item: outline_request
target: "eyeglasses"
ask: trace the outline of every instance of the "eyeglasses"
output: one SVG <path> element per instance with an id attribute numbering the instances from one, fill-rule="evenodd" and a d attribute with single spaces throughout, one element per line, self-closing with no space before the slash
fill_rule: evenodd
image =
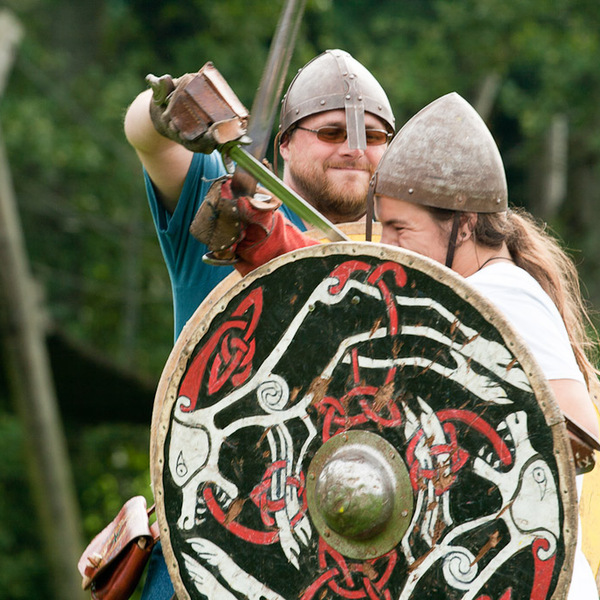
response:
<path id="1" fill-rule="evenodd" d="M 313 129 L 297 126 L 296 129 L 315 133 L 320 141 L 333 144 L 340 144 L 346 141 L 347 137 L 347 132 L 346 128 L 335 126 L 324 126 L 317 129 Z M 390 141 L 393 135 L 386 131 L 378 129 L 366 129 L 366 141 L 367 145 L 381 145 Z"/>

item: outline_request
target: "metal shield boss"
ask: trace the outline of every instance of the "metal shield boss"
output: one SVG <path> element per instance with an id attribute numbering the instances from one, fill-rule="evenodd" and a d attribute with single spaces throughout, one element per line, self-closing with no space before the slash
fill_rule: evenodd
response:
<path id="1" fill-rule="evenodd" d="M 397 134 L 388 147 L 378 166 L 374 193 L 400 199 L 418 204 L 445 209 L 483 213 L 493 213 L 507 210 L 507 186 L 504 168 L 498 148 L 487 126 L 472 106 L 457 93 L 450 93 L 432 102 L 411 118 Z"/>
<path id="2" fill-rule="evenodd" d="M 383 120 L 391 133 L 395 130 L 395 121 L 391 107 L 385 91 L 369 70 L 345 51 L 336 49 L 326 51 L 312 60 L 299 70 L 289 87 L 282 101 L 280 117 L 280 130 L 283 134 L 294 124 L 311 115 L 337 109 L 345 109 L 349 148 L 367 149 L 366 142 L 364 112 L 369 112 Z"/>
<path id="3" fill-rule="evenodd" d="M 572 458 L 563 419 L 540 369 L 502 316 L 464 280 L 438 264 L 416 254 L 377 244 L 349 242 L 313 246 L 282 256 L 207 298 L 185 327 L 165 367 L 157 393 L 151 440 L 152 479 L 165 559 L 179 599 L 265 598 L 271 600 L 356 599 L 458 599 L 469 600 L 565 599 L 570 581 L 576 536 L 577 503 Z"/>

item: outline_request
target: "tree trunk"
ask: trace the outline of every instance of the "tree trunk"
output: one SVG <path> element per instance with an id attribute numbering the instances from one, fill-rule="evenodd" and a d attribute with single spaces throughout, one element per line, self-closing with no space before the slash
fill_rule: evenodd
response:
<path id="1" fill-rule="evenodd" d="M 34 285 L 29 272 L 24 243 L 0 127 L 0 305 L 2 318 L 1 340 L 5 343 L 9 382 L 16 409 L 23 426 L 31 486 L 41 528 L 51 580 L 56 600 L 81 600 L 88 596 L 81 589 L 81 579 L 77 570 L 77 562 L 82 548 L 78 505 L 76 500 L 64 434 L 58 411 L 46 348 L 40 310 Z M 9 12 L 0 12 L 0 96 L 13 58 L 14 49 L 20 37 L 21 28 Z"/>

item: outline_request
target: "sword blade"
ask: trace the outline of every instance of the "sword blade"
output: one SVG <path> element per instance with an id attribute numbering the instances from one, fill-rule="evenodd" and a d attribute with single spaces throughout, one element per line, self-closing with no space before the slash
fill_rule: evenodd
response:
<path id="1" fill-rule="evenodd" d="M 293 51 L 297 34 L 307 0 L 286 0 L 279 19 L 274 36 L 272 40 L 269 53 L 251 110 L 247 134 L 251 141 L 247 148 L 247 152 L 260 161 L 265 157 L 288 68 Z M 253 195 L 256 185 L 256 181 L 237 165 L 232 182 L 232 187 L 236 194 Z"/>
<path id="2" fill-rule="evenodd" d="M 252 141 L 246 149 L 251 155 L 261 161 L 265 156 L 273 127 L 291 57 L 293 53 L 295 42 L 304 11 L 306 0 L 287 0 L 284 6 L 271 44 L 269 53 L 251 110 L 247 135 Z"/>

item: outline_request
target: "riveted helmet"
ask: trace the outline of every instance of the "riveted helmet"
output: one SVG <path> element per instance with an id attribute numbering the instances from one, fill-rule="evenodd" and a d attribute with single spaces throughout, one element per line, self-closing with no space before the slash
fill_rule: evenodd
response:
<path id="1" fill-rule="evenodd" d="M 501 212 L 507 210 L 507 188 L 504 168 L 498 148 L 487 126 L 472 106 L 457 93 L 451 93 L 437 99 L 421 110 L 406 123 L 391 142 L 378 165 L 373 182 L 375 195 L 383 195 L 423 205 L 452 210 L 485 213 Z"/>
<path id="2" fill-rule="evenodd" d="M 289 87 L 282 101 L 280 117 L 280 133 L 284 134 L 293 125 L 307 116 L 335 109 L 345 109 L 349 148 L 366 148 L 364 112 L 368 112 L 382 119 L 390 133 L 394 133 L 395 121 L 391 107 L 385 91 L 369 70 L 344 50 L 335 49 L 326 51 L 313 59 L 299 70 Z"/>

